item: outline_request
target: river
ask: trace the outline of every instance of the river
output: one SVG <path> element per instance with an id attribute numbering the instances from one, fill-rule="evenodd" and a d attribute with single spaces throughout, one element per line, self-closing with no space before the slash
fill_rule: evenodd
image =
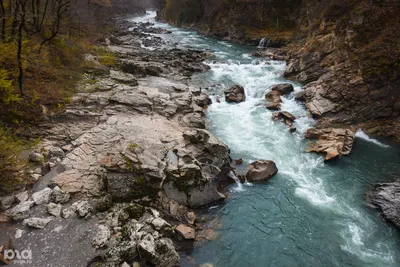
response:
<path id="1" fill-rule="evenodd" d="M 288 127 L 271 119 L 272 113 L 264 107 L 265 103 L 264 96 L 272 85 L 284 82 L 293 83 L 296 92 L 302 90 L 301 85 L 283 78 L 286 63 L 251 57 L 249 53 L 256 51 L 256 47 L 238 45 L 202 36 L 193 31 L 178 28 L 154 21 L 154 13 L 150 12 L 147 16 L 134 20 L 143 22 L 148 21 L 155 23 L 155 27 L 167 28 L 172 34 L 163 36 L 178 48 L 188 48 L 207 51 L 215 55 L 205 62 L 212 68 L 207 72 L 193 76 L 192 86 L 202 87 L 215 101 L 216 95 L 221 97 L 221 103 L 214 102 L 207 111 L 209 130 L 230 147 L 233 158 L 244 158 L 244 167 L 258 158 L 276 161 L 279 173 L 267 182 L 259 184 L 232 185 L 230 197 L 223 205 L 211 208 L 209 212 L 217 217 L 218 222 L 214 224 L 219 237 L 214 241 L 198 243 L 189 255 L 197 264 L 210 263 L 217 267 L 236 266 L 400 266 L 400 233 L 384 221 L 377 211 L 369 207 L 366 200 L 366 194 L 376 182 L 393 181 L 400 172 L 400 157 L 399 148 L 369 137 L 362 132 L 358 132 L 352 155 L 328 164 L 324 163 L 322 156 L 304 152 L 309 142 L 303 138 L 304 132 L 316 122 L 308 116 L 303 105 L 295 100 L 293 94 L 283 99 L 282 110 L 288 111 L 298 117 L 294 124 L 298 131 L 294 134 L 289 133 Z M 223 90 L 234 84 L 244 85 L 247 97 L 246 101 L 239 104 L 228 104 L 223 101 Z"/>

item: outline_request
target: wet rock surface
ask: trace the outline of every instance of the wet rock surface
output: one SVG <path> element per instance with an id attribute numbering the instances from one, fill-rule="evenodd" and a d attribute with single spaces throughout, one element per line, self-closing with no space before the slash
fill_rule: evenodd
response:
<path id="1" fill-rule="evenodd" d="M 310 138 L 317 139 L 316 143 L 312 145 L 308 152 L 324 153 L 326 161 L 332 160 L 344 155 L 348 155 L 352 150 L 353 145 L 355 136 L 351 130 L 347 129 L 330 128 L 324 129 L 313 129 L 315 128 L 307 130 L 305 137 Z"/>
<path id="2" fill-rule="evenodd" d="M 239 85 L 234 85 L 236 86 L 233 86 L 224 92 L 226 102 L 233 103 L 237 103 L 245 101 L 246 99 L 245 91 L 243 87 Z"/>
<path id="3" fill-rule="evenodd" d="M 249 182 L 259 182 L 267 180 L 274 176 L 278 171 L 276 165 L 273 161 L 267 160 L 259 160 L 250 164 L 248 171 L 246 174 L 246 180 Z"/>

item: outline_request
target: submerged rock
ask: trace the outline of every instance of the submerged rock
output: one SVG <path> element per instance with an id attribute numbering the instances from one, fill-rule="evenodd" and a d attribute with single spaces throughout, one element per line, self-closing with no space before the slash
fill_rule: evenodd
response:
<path id="1" fill-rule="evenodd" d="M 270 178 L 275 175 L 278 171 L 276 165 L 273 161 L 267 160 L 259 160 L 250 164 L 249 169 L 246 175 L 246 178 L 248 182 L 257 182 L 264 181 Z"/>
<path id="2" fill-rule="evenodd" d="M 226 102 L 233 102 L 235 103 L 244 102 L 246 99 L 245 91 L 243 87 L 239 85 L 234 85 L 236 86 L 233 86 L 229 89 L 224 92 Z"/>
<path id="3" fill-rule="evenodd" d="M 305 137 L 308 138 L 316 138 L 317 142 L 313 144 L 307 152 L 325 153 L 325 160 L 327 161 L 335 159 L 343 155 L 347 155 L 351 153 L 354 141 L 355 135 L 351 130 L 347 129 L 332 128 L 322 129 L 317 129 L 313 128 L 307 130 Z"/>

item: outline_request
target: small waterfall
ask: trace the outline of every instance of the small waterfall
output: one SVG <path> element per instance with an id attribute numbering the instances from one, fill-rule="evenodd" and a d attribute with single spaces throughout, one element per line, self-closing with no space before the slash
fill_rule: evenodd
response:
<path id="1" fill-rule="evenodd" d="M 259 48 L 264 48 L 266 46 L 267 42 L 266 43 L 266 38 L 265 37 L 261 39 L 259 43 L 259 47 L 258 45 Z"/>
<path id="2" fill-rule="evenodd" d="M 240 180 L 233 172 L 234 171 L 230 171 L 228 175 L 231 178 L 236 182 L 237 186 L 236 190 L 239 191 L 243 191 L 243 186 Z"/>

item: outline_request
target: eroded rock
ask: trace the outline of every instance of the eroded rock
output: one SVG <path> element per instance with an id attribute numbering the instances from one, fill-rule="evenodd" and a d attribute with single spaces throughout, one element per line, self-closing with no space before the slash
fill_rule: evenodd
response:
<path id="1" fill-rule="evenodd" d="M 307 131 L 305 137 L 310 138 L 317 139 L 316 143 L 312 144 L 311 148 L 307 150 L 309 152 L 324 153 L 326 161 L 332 160 L 344 155 L 347 155 L 351 153 L 354 141 L 355 135 L 352 131 L 348 129 L 331 128 L 321 129 L 317 129 L 313 128 L 308 130 Z"/>

